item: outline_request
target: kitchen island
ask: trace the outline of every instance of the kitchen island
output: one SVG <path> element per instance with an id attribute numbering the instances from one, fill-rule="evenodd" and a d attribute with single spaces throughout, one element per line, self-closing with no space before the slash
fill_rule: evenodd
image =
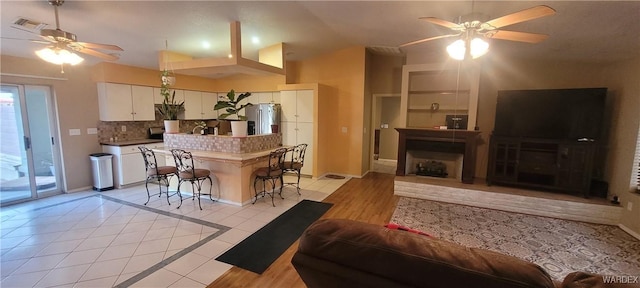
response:
<path id="1" fill-rule="evenodd" d="M 254 194 L 253 187 L 254 171 L 259 167 L 267 166 L 270 152 L 282 146 L 282 135 L 278 133 L 274 134 L 252 135 L 245 137 L 187 134 L 164 134 L 164 149 L 153 149 L 157 153 L 162 153 L 166 155 L 167 165 L 175 165 L 170 150 L 175 149 L 182 149 L 192 153 L 196 168 L 210 169 L 213 182 L 212 193 L 214 199 L 218 198 L 221 202 L 240 206 L 251 203 Z M 191 193 L 191 185 L 183 183 L 179 190 Z M 177 190 L 177 178 L 173 176 L 170 186 L 171 190 Z M 206 180 L 202 188 L 202 193 L 208 193 L 210 186 Z"/>

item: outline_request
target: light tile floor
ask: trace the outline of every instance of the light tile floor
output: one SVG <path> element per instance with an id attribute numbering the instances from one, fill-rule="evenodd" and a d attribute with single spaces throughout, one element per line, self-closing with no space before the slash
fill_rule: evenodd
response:
<path id="1" fill-rule="evenodd" d="M 168 205 L 165 196 L 153 196 L 147 206 L 141 205 L 148 199 L 143 185 L 103 192 L 88 191 L 61 195 L 6 207 L 0 208 L 0 265 L 0 287 L 205 287 L 233 266 L 214 259 L 259 229 L 303 199 L 321 201 L 350 179 L 317 179 L 301 178 L 301 196 L 297 195 L 294 187 L 285 186 L 282 200 L 276 196 L 274 208 L 269 197 L 258 199 L 255 205 L 250 204 L 242 207 L 211 201 L 205 196 L 201 197 L 203 210 L 199 210 L 197 202 L 185 199 L 181 209 L 176 209 L 179 201 L 175 195 L 170 199 L 173 205 Z"/>

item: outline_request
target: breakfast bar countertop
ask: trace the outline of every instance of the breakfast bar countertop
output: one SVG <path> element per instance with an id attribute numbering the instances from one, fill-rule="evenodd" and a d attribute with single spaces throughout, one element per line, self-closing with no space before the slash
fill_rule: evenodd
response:
<path id="1" fill-rule="evenodd" d="M 196 158 L 211 160 L 228 161 L 241 162 L 251 160 L 258 158 L 264 157 L 269 155 L 271 151 L 276 149 L 270 149 L 253 152 L 243 153 L 216 152 L 203 150 L 185 149 L 192 153 L 193 157 Z M 163 149 L 151 149 L 157 153 L 162 153 L 166 155 L 171 155 L 171 149 L 165 148 Z"/>
<path id="2" fill-rule="evenodd" d="M 148 144 L 157 143 L 161 143 L 164 141 L 161 139 L 136 139 L 134 140 L 117 141 L 111 142 L 100 142 L 101 145 L 118 146 L 126 146 L 135 145 Z"/>

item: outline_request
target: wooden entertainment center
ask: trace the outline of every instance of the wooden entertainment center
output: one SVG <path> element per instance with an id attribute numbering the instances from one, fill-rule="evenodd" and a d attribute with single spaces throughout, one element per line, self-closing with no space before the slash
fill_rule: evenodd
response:
<path id="1" fill-rule="evenodd" d="M 576 193 L 580 193 L 585 197 L 589 197 L 596 144 L 591 141 L 580 142 L 576 141 L 515 137 L 492 136 L 490 141 L 489 162 L 487 180 L 488 184 L 506 184 Z"/>

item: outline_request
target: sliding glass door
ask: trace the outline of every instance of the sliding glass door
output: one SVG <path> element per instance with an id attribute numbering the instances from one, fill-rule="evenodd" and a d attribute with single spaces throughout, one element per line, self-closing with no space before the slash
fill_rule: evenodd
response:
<path id="1" fill-rule="evenodd" d="M 58 170 L 60 160 L 56 141 L 54 109 L 53 100 L 50 87 L 46 86 L 24 85 L 9 85 L 1 84 L 0 89 L 0 204 L 4 205 L 60 193 L 59 176 Z"/>

